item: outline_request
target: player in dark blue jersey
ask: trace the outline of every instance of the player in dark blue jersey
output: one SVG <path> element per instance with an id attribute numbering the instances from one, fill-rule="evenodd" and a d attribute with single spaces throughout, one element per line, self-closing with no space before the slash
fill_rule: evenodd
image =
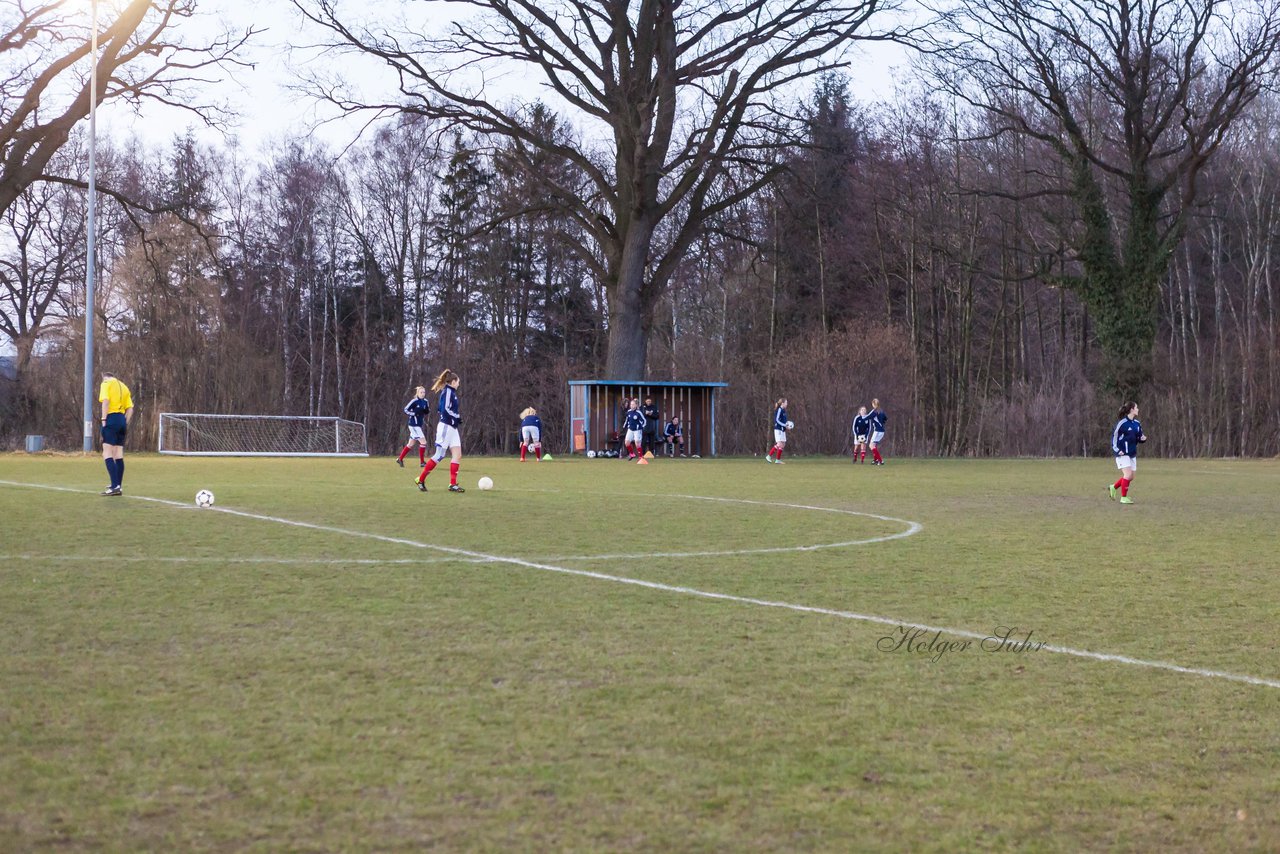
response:
<path id="1" fill-rule="evenodd" d="M 854 442 L 853 453 L 853 462 L 865 462 L 868 440 L 870 433 L 871 423 L 865 406 L 859 408 L 852 424 L 852 430 Z"/>
<path id="2" fill-rule="evenodd" d="M 632 399 L 624 418 L 625 440 L 625 446 L 628 452 L 628 459 L 632 460 L 638 457 L 643 460 L 643 453 L 644 431 L 647 420 L 639 408 L 639 399 Z"/>
<path id="3" fill-rule="evenodd" d="M 446 452 L 451 453 L 450 478 L 449 491 L 460 493 L 466 491 L 456 483 L 461 457 L 461 442 L 459 428 L 461 419 L 459 397 L 457 391 L 461 380 L 455 372 L 447 369 L 439 375 L 430 390 L 439 393 L 437 408 L 439 415 L 434 454 L 423 469 L 416 482 L 419 490 L 426 492 L 425 479 L 444 457 Z"/>
<path id="4" fill-rule="evenodd" d="M 1117 467 L 1121 472 L 1120 478 L 1108 488 L 1110 497 L 1115 501 L 1118 491 L 1121 504 L 1133 504 L 1132 499 L 1128 497 L 1129 486 L 1136 475 L 1138 446 L 1147 439 L 1137 418 L 1139 411 L 1137 404 L 1131 401 L 1123 404 L 1118 413 L 1119 420 L 1112 432 L 1111 445 Z"/>
<path id="5" fill-rule="evenodd" d="M 872 399 L 872 411 L 867 416 L 870 422 L 871 433 L 869 439 L 870 448 L 872 452 L 874 465 L 885 465 L 879 450 L 879 444 L 883 441 L 887 419 L 887 415 L 880 407 L 879 399 Z"/>
<path id="6" fill-rule="evenodd" d="M 427 415 L 430 410 L 430 404 L 427 399 L 427 391 L 425 387 L 417 386 L 414 398 L 402 409 L 408 418 L 409 439 L 396 461 L 399 466 L 403 468 L 403 458 L 416 446 L 419 452 L 420 466 L 425 466 L 426 462 L 425 452 L 426 444 L 424 429 Z"/>
<path id="7" fill-rule="evenodd" d="M 783 464 L 782 458 L 787 439 L 787 431 L 795 425 L 788 420 L 786 409 L 789 401 L 785 398 L 779 398 L 776 402 L 771 428 L 773 432 L 774 443 L 766 458 L 766 462 L 772 463 Z"/>
<path id="8" fill-rule="evenodd" d="M 528 407 L 520 413 L 521 417 L 521 434 L 520 457 L 521 462 L 525 461 L 528 449 L 532 447 L 538 461 L 542 461 L 542 450 L 540 438 L 542 427 L 542 423 L 534 407 Z"/>
<path id="9" fill-rule="evenodd" d="M 685 457 L 682 427 L 679 416 L 673 416 L 671 421 L 666 424 L 664 432 L 665 441 L 672 449 L 672 454 L 676 453 L 677 449 L 680 456 Z"/>
<path id="10" fill-rule="evenodd" d="M 654 402 L 652 397 L 646 397 L 640 408 L 641 414 L 647 419 L 643 432 L 644 436 L 643 449 L 648 452 L 653 452 L 657 450 L 659 433 L 662 427 L 660 408 Z"/>

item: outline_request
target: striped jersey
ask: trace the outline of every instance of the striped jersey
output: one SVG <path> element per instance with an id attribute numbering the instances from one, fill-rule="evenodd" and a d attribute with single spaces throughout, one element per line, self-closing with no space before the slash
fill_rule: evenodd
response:
<path id="1" fill-rule="evenodd" d="M 459 399 L 456 389 L 451 386 L 446 385 L 442 390 L 439 397 L 437 407 L 440 417 L 440 421 L 450 426 L 457 427 L 461 422 Z"/>
<path id="2" fill-rule="evenodd" d="M 422 427 L 425 422 L 426 416 L 430 409 L 430 402 L 424 398 L 419 398 L 415 396 L 403 409 L 404 413 L 408 416 L 408 426 L 413 427 Z"/>

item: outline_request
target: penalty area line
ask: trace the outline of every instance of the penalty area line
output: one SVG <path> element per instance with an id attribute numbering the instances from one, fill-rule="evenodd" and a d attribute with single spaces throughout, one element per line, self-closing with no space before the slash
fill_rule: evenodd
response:
<path id="1" fill-rule="evenodd" d="M 402 538 L 219 507 L 203 510 L 294 527 L 391 543 L 483 560 L 487 563 L 501 563 L 531 569 L 628 585 L 651 590 L 713 600 L 824 616 L 885 626 L 910 626 L 930 632 L 939 632 L 975 640 L 987 639 L 987 634 L 862 613 L 748 597 L 597 572 L 437 545 Z M 1046 652 L 1083 659 L 1280 689 L 1280 680 L 1210 669 L 1189 667 L 1161 661 L 1140 659 L 1124 655 L 1098 652 L 1065 646 L 1047 644 L 1040 648 Z M 0 480 L 0 485 L 4 485 L 93 495 L 93 491 L 37 484 Z M 124 496 L 132 499 L 190 510 L 197 509 L 186 503 L 144 496 Z"/>

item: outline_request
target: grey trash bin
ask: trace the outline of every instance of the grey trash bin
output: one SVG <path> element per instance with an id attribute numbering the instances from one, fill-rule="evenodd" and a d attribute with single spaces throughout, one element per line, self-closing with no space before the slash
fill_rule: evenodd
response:
<path id="1" fill-rule="evenodd" d="M 25 442 L 25 450 L 29 453 L 35 453 L 44 450 L 44 436 L 40 435 L 27 435 Z"/>

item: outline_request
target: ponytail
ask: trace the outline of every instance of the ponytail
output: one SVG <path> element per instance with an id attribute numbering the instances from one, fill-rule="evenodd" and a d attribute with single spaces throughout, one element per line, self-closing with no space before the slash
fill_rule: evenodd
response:
<path id="1" fill-rule="evenodd" d="M 430 390 L 433 392 L 439 392 L 446 386 L 458 379 L 458 375 L 453 371 L 449 369 L 445 369 L 437 378 L 432 385 Z"/>
<path id="2" fill-rule="evenodd" d="M 784 403 L 788 400 L 785 398 L 779 398 L 775 403 L 775 409 L 784 408 Z"/>
<path id="3" fill-rule="evenodd" d="M 1137 406 L 1136 402 L 1130 401 L 1126 401 L 1122 406 L 1118 414 L 1119 419 L 1123 420 L 1128 418 L 1131 411 Z"/>

